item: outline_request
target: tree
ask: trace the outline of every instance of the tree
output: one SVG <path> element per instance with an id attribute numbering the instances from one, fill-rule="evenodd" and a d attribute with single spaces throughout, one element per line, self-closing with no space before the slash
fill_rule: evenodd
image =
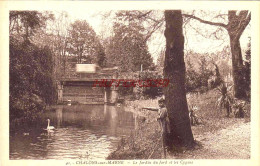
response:
<path id="1" fill-rule="evenodd" d="M 162 69 L 164 65 L 165 52 L 165 49 L 164 49 L 162 50 L 161 50 L 157 59 L 157 67 L 159 71 L 161 67 Z"/>
<path id="2" fill-rule="evenodd" d="M 217 39 L 219 39 L 219 34 L 221 34 L 223 29 L 227 30 L 230 40 L 230 45 L 232 57 L 232 69 L 234 85 L 234 91 L 235 97 L 240 98 L 245 97 L 246 93 L 243 87 L 244 81 L 242 77 L 241 79 L 241 75 L 243 68 L 243 63 L 241 49 L 239 40 L 243 32 L 249 23 L 251 19 L 251 15 L 250 11 L 246 11 L 242 10 L 243 11 L 230 10 L 232 11 L 228 11 L 228 14 L 218 13 L 214 16 L 218 21 L 221 20 L 220 22 L 208 21 L 201 18 L 197 16 L 195 16 L 194 12 L 191 14 L 183 14 L 184 18 L 186 18 L 184 27 L 188 23 L 190 19 L 194 19 L 200 22 L 218 27 L 216 31 L 209 36 L 213 36 Z M 149 20 L 148 24 L 151 30 L 146 35 L 148 38 L 157 30 L 163 25 L 163 19 L 159 17 L 155 17 L 154 14 L 157 11 L 153 11 L 133 11 L 123 14 L 129 16 L 130 19 Z M 201 34 L 198 30 L 195 31 Z M 229 22 L 226 24 L 222 22 Z M 202 12 L 204 11 L 199 11 Z"/>
<path id="3" fill-rule="evenodd" d="M 166 45 L 165 59 L 164 68 L 164 78 L 169 80 L 169 84 L 164 90 L 166 105 L 170 122 L 170 134 L 167 135 L 167 143 L 169 147 L 175 146 L 186 147 L 193 147 L 194 143 L 194 140 L 190 124 L 185 88 L 185 73 L 184 50 L 184 39 L 182 27 L 183 23 L 182 16 L 182 12 L 179 10 L 175 10 L 173 11 L 165 11 L 165 15 L 166 27 L 165 31 Z"/>
<path id="4" fill-rule="evenodd" d="M 130 22 L 134 22 L 138 24 L 138 25 L 142 25 L 145 28 L 143 32 L 142 30 L 142 34 L 144 35 L 144 41 L 147 42 L 152 36 L 152 35 L 158 31 L 162 32 L 163 34 L 163 28 L 164 22 L 163 11 L 159 10 L 123 10 L 115 13 L 112 11 L 106 12 L 103 14 L 103 18 L 108 20 L 110 21 L 112 15 L 112 20 L 114 14 L 115 16 L 114 20 L 115 18 L 117 21 Z"/>
<path id="5" fill-rule="evenodd" d="M 36 11 L 11 11 L 9 19 L 10 23 L 9 25 L 10 29 L 9 34 L 10 38 L 9 42 L 10 58 L 9 64 L 10 68 L 10 84 L 9 88 L 10 92 L 10 121 L 20 118 L 25 122 L 28 122 L 36 120 L 38 113 L 41 112 L 46 104 L 54 104 L 56 95 L 55 86 L 53 78 L 53 54 L 49 47 L 37 43 L 41 42 L 35 42 L 34 38 L 40 29 L 44 31 L 46 23 L 50 15 L 45 13 L 41 13 Z"/>
<path id="6" fill-rule="evenodd" d="M 21 42 L 13 38 L 10 38 L 10 87 L 9 85 L 10 93 L 10 116 L 11 120 L 23 117 L 28 119 L 28 121 L 35 120 L 36 115 L 35 113 L 42 111 L 45 104 L 53 104 L 55 101 L 55 86 L 52 75 L 53 75 L 53 66 L 52 53 L 48 47 L 40 48 L 31 43 L 27 41 Z"/>
<path id="7" fill-rule="evenodd" d="M 213 74 L 212 69 L 210 69 L 209 54 L 204 54 L 196 53 L 192 51 L 188 51 L 184 56 L 185 56 L 186 70 L 186 75 L 185 73 L 186 79 L 186 92 L 198 91 L 203 92 L 206 88 L 208 84 L 208 80 Z"/>
<path id="8" fill-rule="evenodd" d="M 228 23 L 226 24 L 223 23 L 204 20 L 200 18 L 193 15 L 187 14 L 182 14 L 186 17 L 194 19 L 206 24 L 217 26 L 221 27 L 227 30 L 229 36 L 232 58 L 232 69 L 234 85 L 234 94 L 236 98 L 242 98 L 246 96 L 246 92 L 244 88 L 243 89 L 244 80 L 241 76 L 241 75 L 243 68 L 243 63 L 241 49 L 239 40 L 243 32 L 249 23 L 251 19 L 251 13 L 248 11 L 243 10 L 241 11 L 231 10 L 229 11 L 228 12 Z"/>
<path id="9" fill-rule="evenodd" d="M 145 29 L 142 33 L 144 36 L 144 40 L 145 42 L 149 40 L 156 31 L 160 30 L 164 23 L 163 12 L 159 10 L 160 11 L 152 10 L 133 10 L 129 11 L 121 11 L 117 13 L 117 18 L 118 16 L 121 20 L 135 22 L 140 25 L 142 25 Z"/>
<path id="10" fill-rule="evenodd" d="M 77 63 L 96 63 L 102 66 L 104 61 L 104 50 L 95 32 L 89 24 L 85 21 L 82 21 L 78 20 L 71 24 L 71 28 L 69 31 L 69 37 L 70 35 L 69 42 L 69 52 L 77 56 Z"/>
<path id="11" fill-rule="evenodd" d="M 146 43 L 145 37 L 142 33 L 143 29 L 144 30 L 143 26 L 142 26 L 135 22 L 130 21 L 128 22 L 116 22 L 113 27 L 114 29 L 114 34 L 110 41 L 109 42 L 106 52 L 107 56 L 106 58 L 106 62 L 108 66 L 119 66 L 119 70 L 122 71 L 140 71 L 141 67 L 141 65 L 143 66 L 143 70 L 151 69 L 152 65 L 153 67 L 153 62 Z"/>
<path id="12" fill-rule="evenodd" d="M 69 33 L 68 35 L 69 23 L 69 18 L 67 13 L 63 11 L 58 15 L 52 23 L 51 28 L 51 35 L 47 35 L 47 37 L 49 37 L 52 42 L 53 51 L 55 54 L 54 62 L 55 64 L 55 74 L 58 79 L 61 75 L 65 75 L 66 71 L 67 63 L 68 47 Z"/>
<path id="13" fill-rule="evenodd" d="M 24 41 L 29 39 L 34 33 L 37 28 L 45 27 L 46 23 L 47 20 L 52 19 L 53 19 L 53 15 L 49 13 L 44 13 L 36 11 L 10 11 L 9 18 L 9 35 L 11 36 L 15 36 L 22 37 Z"/>

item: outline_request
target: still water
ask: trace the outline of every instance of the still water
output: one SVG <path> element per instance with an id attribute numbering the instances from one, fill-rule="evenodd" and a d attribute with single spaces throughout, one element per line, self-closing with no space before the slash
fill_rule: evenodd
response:
<path id="1" fill-rule="evenodd" d="M 77 106 L 64 106 L 51 111 L 47 111 L 43 116 L 44 121 L 38 123 L 42 123 L 36 127 L 32 126 L 22 130 L 18 130 L 15 132 L 10 134 L 10 159 L 84 159 L 104 159 L 113 151 L 117 149 L 118 142 L 124 137 L 129 136 L 134 130 L 137 124 L 137 116 L 131 112 L 127 111 L 125 107 L 120 107 L 101 105 L 81 105 Z M 50 119 L 50 125 L 55 127 L 55 129 L 52 133 L 43 129 L 47 127 L 47 121 L 44 120 Z"/>

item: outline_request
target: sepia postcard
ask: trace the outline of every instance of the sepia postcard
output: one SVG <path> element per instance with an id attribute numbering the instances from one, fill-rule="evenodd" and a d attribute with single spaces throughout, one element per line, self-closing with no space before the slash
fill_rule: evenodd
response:
<path id="1" fill-rule="evenodd" d="M 158 165 L 259 165 L 260 150 L 259 137 L 259 53 L 260 2 L 253 1 L 121 1 L 0 1 L 0 37 L 1 41 L 0 50 L 1 95 L 0 146 L 0 166 L 21 165 Z"/>

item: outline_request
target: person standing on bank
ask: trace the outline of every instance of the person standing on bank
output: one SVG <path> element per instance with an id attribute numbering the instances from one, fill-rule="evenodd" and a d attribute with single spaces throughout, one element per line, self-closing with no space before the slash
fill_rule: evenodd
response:
<path id="1" fill-rule="evenodd" d="M 162 99 L 158 100 L 158 104 L 160 108 L 158 110 L 158 116 L 157 120 L 159 121 L 161 128 L 164 134 L 165 133 L 170 133 L 169 122 L 169 120 L 166 106 L 165 105 L 165 99 L 161 98 Z"/>
<path id="2" fill-rule="evenodd" d="M 165 103 L 165 99 L 162 98 L 158 100 L 158 102 L 159 108 L 152 108 L 146 107 L 148 108 L 142 108 L 145 109 L 153 111 L 158 111 L 158 116 L 157 120 L 159 123 L 160 127 L 162 131 L 162 143 L 164 154 L 165 159 L 166 157 L 166 151 L 167 147 L 165 147 L 167 139 L 165 138 L 167 138 L 167 134 L 171 133 L 170 132 L 170 128 L 169 124 L 170 126 L 169 119 L 167 109 Z"/>
<path id="3" fill-rule="evenodd" d="M 171 133 L 170 132 L 170 128 L 169 124 L 170 126 L 169 119 L 167 109 L 165 105 L 165 99 L 161 98 L 162 99 L 158 100 L 159 107 L 160 107 L 158 111 L 158 117 L 157 119 L 161 127 L 162 131 L 162 143 L 164 154 L 165 159 L 166 157 L 166 153 L 167 147 L 165 147 L 167 139 L 167 134 Z"/>

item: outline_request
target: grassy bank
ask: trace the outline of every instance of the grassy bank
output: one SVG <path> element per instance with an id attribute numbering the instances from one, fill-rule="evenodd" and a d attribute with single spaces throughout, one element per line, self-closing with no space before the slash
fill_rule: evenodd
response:
<path id="1" fill-rule="evenodd" d="M 145 111 L 140 108 L 147 107 L 158 107 L 157 103 L 158 99 L 154 100 L 149 100 L 127 101 L 126 106 L 131 108 L 139 114 L 145 117 L 145 120 L 138 122 L 138 128 L 128 139 L 122 140 L 118 146 L 117 150 L 110 154 L 107 159 L 159 159 L 163 158 L 163 153 L 161 136 L 161 132 L 157 120 L 156 122 L 157 112 L 150 111 Z M 187 95 L 188 105 L 196 105 L 199 109 L 195 113 L 200 119 L 202 123 L 200 125 L 192 126 L 192 130 L 195 140 L 199 140 L 203 146 L 203 139 L 207 136 L 217 134 L 221 130 L 237 125 L 250 121 L 249 115 L 243 119 L 234 118 L 233 113 L 230 118 L 227 118 L 224 110 L 219 110 L 215 105 L 218 96 L 215 90 L 211 90 L 203 94 L 191 94 Z M 203 156 L 197 156 L 194 154 L 199 152 L 197 151 L 192 151 L 184 153 L 167 154 L 168 158 L 192 158 L 192 156 L 195 156 L 194 158 L 203 158 Z M 205 149 L 201 148 L 202 149 L 198 150 L 204 152 L 199 154 L 205 153 Z M 245 109 L 250 110 L 250 106 L 248 104 Z M 208 157 L 204 155 L 204 158 Z M 217 156 L 214 157 L 218 158 Z"/>

